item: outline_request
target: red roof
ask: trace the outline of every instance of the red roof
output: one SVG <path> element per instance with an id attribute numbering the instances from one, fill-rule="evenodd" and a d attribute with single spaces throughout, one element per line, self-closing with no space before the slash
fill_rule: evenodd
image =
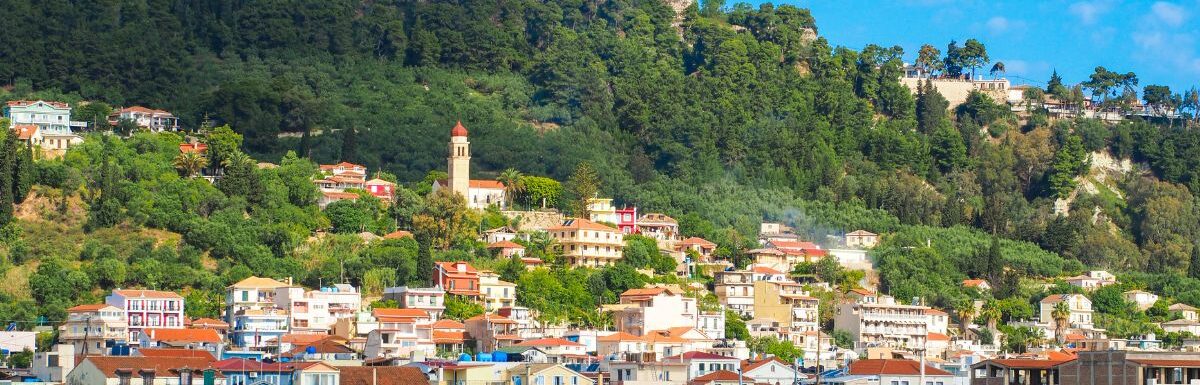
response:
<path id="1" fill-rule="evenodd" d="M 931 341 L 948 341 L 951 339 L 947 335 L 939 333 L 929 332 L 927 336 L 927 339 Z"/>
<path id="2" fill-rule="evenodd" d="M 920 375 L 920 365 L 917 361 L 901 359 L 865 359 L 854 362 L 850 366 L 850 375 Z M 925 365 L 925 374 L 935 376 L 952 376 L 952 374 L 944 370 Z"/>
<path id="3" fill-rule="evenodd" d="M 127 298 L 152 298 L 175 299 L 183 299 L 180 295 L 174 292 L 150 290 L 113 290 L 113 295 L 120 295 Z"/>
<path id="4" fill-rule="evenodd" d="M 529 265 L 533 265 L 542 264 L 545 262 L 540 259 L 541 258 L 531 257 L 522 257 L 521 259 L 524 264 Z"/>
<path id="5" fill-rule="evenodd" d="M 749 372 L 768 364 L 772 362 L 776 362 L 784 366 L 789 366 L 789 364 L 778 358 L 773 356 L 769 358 L 753 362 L 747 361 L 743 361 L 741 368 L 743 373 Z"/>
<path id="6" fill-rule="evenodd" d="M 181 153 L 198 153 L 202 154 L 206 152 L 207 145 L 203 143 L 180 143 L 179 148 Z"/>
<path id="7" fill-rule="evenodd" d="M 925 315 L 926 314 L 933 315 L 938 315 L 947 316 L 949 315 L 945 312 L 938 309 L 930 308 L 924 310 Z"/>
<path id="8" fill-rule="evenodd" d="M 630 289 L 620 294 L 620 297 L 639 297 L 643 296 L 650 297 L 665 293 L 670 294 L 681 294 L 674 291 L 676 290 L 664 287 L 652 287 L 646 288 Z"/>
<path id="9" fill-rule="evenodd" d="M 66 103 L 53 101 L 46 101 L 40 100 L 36 101 L 22 100 L 17 100 L 13 101 L 8 101 L 7 105 L 11 107 L 22 107 L 32 105 L 36 103 L 41 102 L 53 107 L 58 108 L 67 108 L 70 106 Z"/>
<path id="10" fill-rule="evenodd" d="M 584 346 L 584 345 L 561 338 L 543 338 L 539 339 L 527 340 L 516 345 L 519 346 L 531 346 L 535 347 L 544 346 Z"/>
<path id="11" fill-rule="evenodd" d="M 194 371 L 199 371 L 213 366 L 215 363 L 210 355 L 206 357 L 144 357 L 122 356 L 92 356 L 84 358 L 84 362 L 90 362 L 107 378 L 117 378 L 118 371 L 129 371 L 133 374 L 143 370 L 153 370 L 165 377 L 184 368 Z"/>
<path id="12" fill-rule="evenodd" d="M 868 290 L 859 288 L 854 288 L 856 289 L 852 289 L 849 291 L 860 295 L 869 296 L 874 295 L 874 293 Z"/>
<path id="13" fill-rule="evenodd" d="M 339 385 L 428 385 L 429 383 L 421 369 L 414 367 L 384 366 L 343 366 L 339 368 Z"/>
<path id="14" fill-rule="evenodd" d="M 685 246 L 697 245 L 705 248 L 715 248 L 717 245 L 714 243 L 702 238 L 698 237 L 690 237 L 681 241 L 676 245 Z"/>
<path id="15" fill-rule="evenodd" d="M 962 286 L 969 287 L 979 287 L 982 285 L 986 284 L 986 281 L 981 279 L 967 279 L 962 282 Z"/>
<path id="16" fill-rule="evenodd" d="M 191 325 L 196 328 L 210 328 L 221 329 L 228 328 L 229 324 L 225 322 L 219 320 L 208 318 L 200 318 L 195 320 L 191 321 Z"/>
<path id="17" fill-rule="evenodd" d="M 383 237 L 385 239 L 392 239 L 411 238 L 414 236 L 411 232 L 403 230 L 397 230 L 388 234 Z"/>
<path id="18" fill-rule="evenodd" d="M 214 356 L 209 352 L 205 350 L 193 349 L 169 348 L 141 348 L 136 351 L 141 357 L 163 357 L 186 358 L 204 358 L 215 361 Z"/>
<path id="19" fill-rule="evenodd" d="M 738 381 L 742 378 L 736 373 L 725 370 L 718 370 L 692 379 L 692 384 L 704 384 L 715 381 Z M 742 379 L 748 382 L 753 382 L 752 379 Z"/>
<path id="20" fill-rule="evenodd" d="M 495 248 L 508 249 L 524 249 L 525 247 L 521 245 L 514 242 L 508 241 L 498 241 L 500 242 L 495 242 L 488 245 L 487 244 L 487 248 L 491 249 Z"/>
<path id="21" fill-rule="evenodd" d="M 490 189 L 504 189 L 505 187 L 501 182 L 494 180 L 469 180 L 469 188 Z"/>
<path id="22" fill-rule="evenodd" d="M 673 359 L 677 360 L 681 359 L 690 360 L 739 360 L 733 357 L 729 357 L 717 354 L 698 351 L 690 351 L 683 354 L 665 358 L 662 360 L 669 360 Z"/>
<path id="23" fill-rule="evenodd" d="M 97 311 L 106 307 L 111 306 L 106 304 L 83 304 L 85 305 L 80 305 L 67 309 L 67 311 L 72 313 L 77 312 L 92 312 Z"/>
<path id="24" fill-rule="evenodd" d="M 327 198 L 335 200 L 352 199 L 356 199 L 360 196 L 356 193 L 344 192 L 321 192 Z"/>
<path id="25" fill-rule="evenodd" d="M 465 325 L 463 323 L 450 319 L 441 319 L 432 324 L 432 329 L 464 329 Z"/>
<path id="26" fill-rule="evenodd" d="M 754 273 L 774 275 L 783 274 L 783 273 L 777 270 L 764 266 L 755 266 L 751 269 Z"/>
<path id="27" fill-rule="evenodd" d="M 468 334 L 463 331 L 438 331 L 436 330 L 432 332 L 432 338 L 434 343 L 441 344 L 463 343 L 468 338 Z"/>
<path id="28" fill-rule="evenodd" d="M 617 232 L 618 230 L 614 228 L 588 220 L 579 218 L 565 220 L 561 225 L 551 227 L 545 230 L 550 232 L 564 230 L 592 230 L 613 232 Z"/>
<path id="29" fill-rule="evenodd" d="M 145 333 L 151 341 L 178 343 L 220 343 L 221 339 L 218 333 L 212 329 L 147 329 Z"/>
<path id="30" fill-rule="evenodd" d="M 424 318 L 430 316 L 425 310 L 417 309 L 380 308 L 376 309 L 373 309 L 372 315 L 378 318 Z"/>
<path id="31" fill-rule="evenodd" d="M 359 165 L 343 161 L 339 163 L 332 165 L 319 165 L 320 170 L 331 170 L 337 168 L 349 169 L 354 170 L 352 169 L 360 168 L 365 169 L 365 166 Z"/>
<path id="32" fill-rule="evenodd" d="M 468 132 L 466 128 L 462 125 L 461 121 L 456 121 L 456 125 L 451 129 L 451 137 L 464 137 L 468 136 Z"/>
<path id="33" fill-rule="evenodd" d="M 38 128 L 36 125 L 30 124 L 26 124 L 22 125 L 14 125 L 13 130 L 17 135 L 18 140 L 28 140 L 37 132 Z"/>

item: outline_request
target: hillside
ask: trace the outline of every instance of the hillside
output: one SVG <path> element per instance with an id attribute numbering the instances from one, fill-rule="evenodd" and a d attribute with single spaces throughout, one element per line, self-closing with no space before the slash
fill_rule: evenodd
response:
<path id="1" fill-rule="evenodd" d="M 1178 122 L 1127 121 L 1114 125 L 1086 119 L 1048 119 L 1042 110 L 1020 120 L 1005 105 L 976 94 L 953 111 L 936 91 L 911 92 L 899 82 L 903 52 L 882 42 L 857 49 L 830 46 L 807 10 L 790 6 L 676 10 L 657 0 L 614 2 L 556 1 L 365 2 L 349 0 L 249 4 L 234 1 L 13 3 L 0 51 L 0 99 L 43 98 L 77 103 L 83 120 L 99 122 L 110 106 L 142 104 L 175 111 L 195 137 L 234 145 L 212 160 L 236 159 L 240 175 L 217 185 L 182 177 L 172 164 L 181 136 L 138 134 L 127 139 L 96 133 L 62 161 L 40 162 L 37 184 L 76 200 L 61 221 L 41 214 L 49 205 L 21 209 L 16 223 L 25 233 L 5 238 L 6 267 L 19 276 L 31 271 L 29 292 L 38 313 L 58 320 L 64 308 L 117 285 L 138 285 L 195 292 L 188 302 L 212 300 L 229 281 L 249 275 L 292 276 L 309 284 L 348 277 L 356 283 L 402 283 L 425 279 L 422 270 L 431 260 L 472 259 L 503 266 L 479 250 L 469 228 L 446 236 L 452 243 L 431 249 L 429 241 L 366 245 L 340 237 L 312 251 L 304 241 L 336 219 L 318 211 L 310 182 L 316 163 L 357 162 L 405 184 L 412 203 L 390 208 L 356 207 L 360 226 L 380 234 L 419 222 L 431 172 L 444 169 L 446 131 L 459 119 L 471 130 L 473 165 L 479 177 L 492 177 L 508 168 L 565 182 L 581 163 L 598 171 L 601 195 L 676 217 L 685 233 L 717 241 L 723 256 L 742 261 L 762 220 L 786 221 L 813 239 L 861 228 L 890 235 L 875 253 L 882 288 L 901 298 L 920 296 L 947 308 L 969 297 L 958 284 L 970 276 L 1004 282 L 996 296 L 1032 298 L 1020 283 L 1072 274 L 1089 267 L 1152 272 L 1187 282 L 1200 275 L 1200 223 L 1194 199 L 1200 188 L 1200 132 Z M 1089 174 L 1085 156 L 1096 151 L 1148 165 L 1150 173 L 1118 179 Z M 621 281 L 606 273 L 580 272 L 552 278 L 583 291 L 583 280 Z M 65 247 L 43 245 L 45 221 L 60 222 Z M 240 152 L 282 167 L 265 171 L 245 165 Z M 1071 197 L 1071 216 L 1055 216 L 1055 199 Z M 504 223 L 492 214 L 472 214 L 470 223 Z M 0 305 L 0 312 L 27 312 L 0 318 L 29 317 L 29 311 Z M 1088 221 L 1098 206 L 1109 222 Z M 587 296 L 556 299 L 592 306 Z M 582 322 L 588 314 L 570 313 L 560 317 Z M 1200 291 L 1176 293 L 1200 301 Z M 569 190 L 559 209 L 575 199 Z M 10 288 L 14 301 L 26 293 Z M 197 316 L 213 312 L 199 305 Z"/>

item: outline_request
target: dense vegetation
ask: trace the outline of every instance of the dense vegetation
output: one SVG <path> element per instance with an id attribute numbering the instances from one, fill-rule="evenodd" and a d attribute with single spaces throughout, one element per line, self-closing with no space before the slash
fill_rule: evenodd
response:
<path id="1" fill-rule="evenodd" d="M 1167 295 L 1200 305 L 1200 267 L 1196 191 L 1200 191 L 1200 133 L 1178 119 L 1128 122 L 1113 126 L 1085 119 L 1049 119 L 1042 109 L 1023 119 L 980 93 L 952 111 L 937 91 L 925 86 L 914 96 L 900 83 L 902 48 L 870 45 L 856 51 L 812 36 L 817 23 L 803 8 L 706 3 L 677 14 L 658 0 L 362 2 L 347 0 L 257 3 L 155 1 L 14 1 L 0 43 L 0 98 L 50 98 L 76 103 L 76 116 L 104 132 L 112 105 L 143 104 L 175 111 L 194 135 L 210 143 L 209 166 L 224 168 L 226 177 L 214 185 L 189 177 L 197 167 L 178 167 L 178 135 L 136 134 L 127 139 L 96 133 L 62 160 L 37 162 L 34 193 L 44 203 L 3 230 L 5 266 L 10 277 L 28 275 L 28 284 L 11 280 L 0 313 L 5 320 L 61 319 L 67 305 L 97 300 L 108 288 L 133 285 L 187 291 L 190 314 L 214 315 L 222 286 L 248 275 L 292 276 L 309 285 L 345 280 L 370 288 L 425 280 L 433 260 L 466 259 L 500 271 L 520 286 L 563 290 L 522 290 L 520 300 L 551 319 L 602 325 L 594 306 L 651 278 L 632 271 L 632 267 L 668 270 L 653 256 L 607 270 L 518 273 L 514 261 L 494 260 L 473 237 L 480 228 L 507 223 L 497 212 L 467 213 L 452 195 L 427 195 L 429 182 L 444 165 L 444 143 L 453 121 L 462 120 L 470 131 L 476 176 L 495 177 L 510 167 L 527 175 L 518 206 L 549 205 L 573 211 L 590 187 L 571 175 L 592 168 L 600 194 L 679 218 L 684 232 L 718 242 L 718 255 L 743 263 L 760 220 L 787 221 L 814 239 L 861 228 L 890 235 L 875 253 L 883 290 L 950 308 L 975 295 L 957 285 L 965 277 L 984 277 L 999 284 L 995 300 L 1031 306 L 1030 280 L 1080 272 L 1086 267 L 1158 272 L 1179 285 Z M 354 161 L 408 186 L 389 209 L 368 198 L 318 211 L 311 182 L 315 163 Z M 931 46 L 919 53 L 930 70 L 955 75 L 987 65 L 986 47 L 970 39 L 962 47 L 952 42 L 945 58 Z M 1077 185 L 1091 180 L 1088 153 L 1100 151 L 1146 164 L 1150 172 L 1100 184 L 1093 195 Z M 1137 78 L 1100 69 L 1085 84 L 1100 101 L 1121 100 Z M 387 232 L 397 227 L 415 230 L 418 239 L 364 243 L 352 233 L 313 238 L 314 230 L 332 228 L 338 233 Z M 1184 108 L 1195 94 L 1153 88 L 1146 98 Z M 1044 93 L 1068 101 L 1076 92 L 1054 78 Z M 532 241 L 531 253 L 554 263 L 554 251 L 545 239 Z M 1073 198 L 1070 217 L 1052 214 L 1058 198 Z M 259 169 L 252 158 L 277 163 L 279 168 Z"/>

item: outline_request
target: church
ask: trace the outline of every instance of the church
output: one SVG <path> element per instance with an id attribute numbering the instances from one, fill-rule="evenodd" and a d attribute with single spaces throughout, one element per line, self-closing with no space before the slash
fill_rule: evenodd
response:
<path id="1" fill-rule="evenodd" d="M 448 179 L 435 181 L 432 187 L 435 192 L 441 189 L 448 188 L 466 198 L 468 208 L 482 210 L 493 204 L 502 209 L 507 209 L 507 200 L 505 194 L 505 186 L 497 180 L 472 180 L 469 173 L 470 165 L 470 143 L 468 139 L 468 131 L 459 121 L 451 130 L 451 136 L 449 144 L 448 167 Z"/>

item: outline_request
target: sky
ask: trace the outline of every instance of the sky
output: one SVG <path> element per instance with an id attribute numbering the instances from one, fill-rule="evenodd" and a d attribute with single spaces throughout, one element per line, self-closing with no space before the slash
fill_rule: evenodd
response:
<path id="1" fill-rule="evenodd" d="M 858 50 L 870 43 L 886 46 L 899 45 L 904 48 L 906 62 L 913 62 L 920 46 L 928 42 L 943 52 L 952 38 L 960 43 L 969 38 L 976 38 L 986 45 L 990 60 L 1005 62 L 1009 79 L 1015 84 L 1043 85 L 1056 68 L 1068 85 L 1085 81 L 1097 65 L 1119 73 L 1134 72 L 1139 76 L 1139 89 L 1146 84 L 1166 84 L 1176 93 L 1194 86 L 1200 87 L 1200 0 L 1140 1 L 1090 0 L 1005 1 L 947 0 L 775 0 L 775 4 L 791 4 L 810 9 L 816 20 L 819 34 L 836 46 L 840 45 Z"/>

